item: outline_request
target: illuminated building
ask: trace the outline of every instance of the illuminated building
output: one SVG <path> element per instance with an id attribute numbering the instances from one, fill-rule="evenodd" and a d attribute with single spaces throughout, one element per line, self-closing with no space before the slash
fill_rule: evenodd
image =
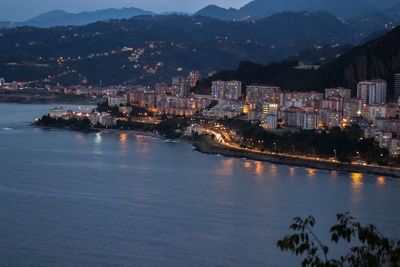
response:
<path id="1" fill-rule="evenodd" d="M 241 115 L 243 111 L 243 105 L 236 101 L 221 101 L 218 105 L 214 107 L 209 110 L 203 110 L 203 114 L 205 117 L 216 118 L 233 118 Z"/>
<path id="2" fill-rule="evenodd" d="M 370 81 L 363 81 L 358 83 L 357 90 L 357 98 L 361 99 L 363 104 L 371 105 L 372 104 L 376 104 L 380 105 L 386 103 L 387 91 L 387 85 L 386 81 L 382 80 L 374 80 Z"/>
<path id="3" fill-rule="evenodd" d="M 186 79 L 186 78 L 179 76 L 177 77 L 173 77 L 172 79 L 171 94 L 174 95 L 180 95 L 181 91 L 181 85 Z"/>
<path id="4" fill-rule="evenodd" d="M 276 129 L 277 127 L 277 122 L 278 118 L 276 114 L 269 114 L 265 116 L 264 115 L 262 121 L 262 125 L 264 128 L 271 129 Z"/>
<path id="5" fill-rule="evenodd" d="M 191 83 L 189 78 L 182 77 L 178 76 L 180 77 L 173 77 L 172 80 L 172 84 L 171 88 L 168 89 L 167 93 L 169 93 L 173 95 L 173 96 L 188 97 L 189 97 L 191 88 Z M 156 89 L 156 93 L 159 94 L 163 92 L 159 92 Z M 164 90 L 165 92 L 165 87 Z"/>
<path id="6" fill-rule="evenodd" d="M 370 120 L 372 121 L 377 118 L 385 118 L 386 116 L 386 106 L 382 105 L 368 105 L 367 108 L 367 112 L 366 117 Z"/>
<path id="7" fill-rule="evenodd" d="M 68 114 L 68 111 L 62 107 L 57 107 L 50 110 L 49 115 L 52 118 L 57 118 L 55 119 L 61 118 L 67 114 Z"/>
<path id="8" fill-rule="evenodd" d="M 302 123 L 300 122 L 302 121 L 303 109 L 296 107 L 291 107 L 283 111 L 283 119 L 285 126 L 290 127 L 300 127 Z"/>
<path id="9" fill-rule="evenodd" d="M 177 96 L 161 95 L 157 95 L 156 103 L 157 111 L 160 114 L 186 115 L 195 115 L 196 112 L 201 110 L 208 106 L 212 101 L 211 97 L 196 95 L 189 98 L 184 98 Z"/>
<path id="10" fill-rule="evenodd" d="M 180 91 L 179 96 L 183 98 L 186 98 L 190 96 L 191 85 L 189 80 L 185 79 L 181 81 L 180 87 Z"/>
<path id="11" fill-rule="evenodd" d="M 112 96 L 108 97 L 108 105 L 111 106 L 118 106 L 127 104 L 127 98 L 124 96 Z"/>
<path id="12" fill-rule="evenodd" d="M 171 89 L 167 84 L 163 83 L 157 83 L 154 88 L 155 90 L 155 94 L 166 94 L 171 92 Z"/>
<path id="13" fill-rule="evenodd" d="M 341 127 L 342 125 L 343 120 L 343 116 L 342 112 L 330 110 L 331 109 L 322 109 L 320 110 L 319 111 L 319 118 L 323 125 L 330 128 L 333 127 Z"/>
<path id="14" fill-rule="evenodd" d="M 313 130 L 318 128 L 319 117 L 317 113 L 312 113 L 304 112 L 303 115 L 301 128 L 305 130 Z"/>
<path id="15" fill-rule="evenodd" d="M 373 122 L 374 127 L 379 131 L 382 131 L 396 133 L 400 133 L 400 122 L 396 119 L 377 118 L 375 118 Z"/>
<path id="16" fill-rule="evenodd" d="M 264 102 L 262 108 L 262 112 L 263 116 L 270 115 L 277 115 L 279 106 L 276 103 Z"/>
<path id="17" fill-rule="evenodd" d="M 398 74 L 395 74 L 395 79 L 394 77 L 395 83 L 395 101 L 399 101 L 400 97 L 400 73 L 396 73 Z"/>
<path id="18" fill-rule="evenodd" d="M 254 86 L 248 86 L 246 87 L 246 91 L 247 101 L 250 103 L 261 103 L 265 102 L 278 103 L 280 102 L 280 98 L 281 92 L 279 87 L 269 86 L 256 86 L 252 85 Z"/>
<path id="19" fill-rule="evenodd" d="M 192 87 L 194 87 L 198 84 L 196 83 L 201 80 L 201 75 L 199 71 L 191 71 L 189 74 L 188 78 L 190 83 L 191 88 Z"/>
<path id="20" fill-rule="evenodd" d="M 339 87 L 337 88 L 329 88 L 325 89 L 325 99 L 328 99 L 333 97 L 336 98 L 342 98 L 346 100 L 351 98 L 351 89 L 341 88 L 343 87 Z"/>
<path id="21" fill-rule="evenodd" d="M 335 111 L 342 111 L 343 109 L 343 99 L 332 97 L 330 97 L 330 98 L 322 100 L 322 104 L 321 108 L 324 109 L 329 109 Z"/>
<path id="22" fill-rule="evenodd" d="M 108 128 L 112 128 L 116 126 L 117 124 L 116 119 L 108 113 L 103 112 L 100 116 L 100 123 L 103 127 Z"/>
<path id="23" fill-rule="evenodd" d="M 348 120 L 361 115 L 362 105 L 362 103 L 360 99 L 348 99 L 343 102 L 343 117 Z"/>
<path id="24" fill-rule="evenodd" d="M 233 101 L 238 100 L 241 98 L 242 92 L 242 83 L 239 81 L 213 81 L 212 84 L 212 94 L 215 99 L 220 100 L 226 100 Z"/>
<path id="25" fill-rule="evenodd" d="M 314 92 L 286 92 L 284 94 L 280 104 L 283 106 L 288 107 L 293 107 L 316 106 L 316 102 L 320 102 L 323 98 L 323 94 L 322 93 Z"/>

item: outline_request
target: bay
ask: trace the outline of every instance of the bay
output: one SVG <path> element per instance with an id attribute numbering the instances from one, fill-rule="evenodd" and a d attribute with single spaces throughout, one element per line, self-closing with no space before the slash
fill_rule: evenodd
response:
<path id="1" fill-rule="evenodd" d="M 400 237 L 400 180 L 386 177 L 325 171 L 196 153 L 190 144 L 170 142 L 145 135 L 120 133 L 83 133 L 71 131 L 41 129 L 30 126 L 34 119 L 48 112 L 55 105 L 24 105 L 0 104 L 0 265 L 5 266 L 294 266 L 300 260 L 276 249 L 276 241 L 289 232 L 288 228 L 293 217 L 313 214 L 317 220 L 316 232 L 327 242 L 329 226 L 335 221 L 335 213 L 349 211 L 363 222 L 376 224 L 385 235 Z M 333 252 L 341 253 L 340 247 Z"/>

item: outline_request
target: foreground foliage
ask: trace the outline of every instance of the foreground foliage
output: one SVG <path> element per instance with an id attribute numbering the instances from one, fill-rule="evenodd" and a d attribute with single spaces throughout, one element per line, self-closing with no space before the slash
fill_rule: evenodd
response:
<path id="1" fill-rule="evenodd" d="M 338 259 L 329 258 L 329 247 L 322 243 L 313 230 L 315 223 L 315 219 L 311 216 L 305 219 L 297 217 L 293 219 L 293 223 L 290 227 L 293 232 L 277 242 L 277 246 L 283 251 L 288 251 L 295 255 L 304 256 L 301 266 L 330 267 L 353 266 L 386 266 L 395 267 L 400 266 L 400 240 L 392 240 L 382 235 L 376 227 L 372 225 L 362 225 L 353 217 L 348 213 L 337 215 L 337 224 L 331 227 L 330 231 L 332 243 L 346 242 L 353 245 L 347 253 Z"/>
<path id="2" fill-rule="evenodd" d="M 77 119 L 75 118 L 67 120 L 60 118 L 53 118 L 48 115 L 45 115 L 34 124 L 37 126 L 49 127 L 62 128 L 67 128 L 69 129 L 81 131 L 90 130 L 90 123 L 89 119 L 86 118 L 82 119 Z"/>

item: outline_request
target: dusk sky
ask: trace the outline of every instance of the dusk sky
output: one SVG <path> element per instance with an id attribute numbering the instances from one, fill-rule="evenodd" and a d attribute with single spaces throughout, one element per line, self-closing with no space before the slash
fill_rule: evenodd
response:
<path id="1" fill-rule="evenodd" d="M 209 4 L 214 4 L 226 7 L 239 7 L 250 1 L 248 0 L 0 0 L 0 20 L 25 20 L 44 12 L 56 9 L 60 9 L 72 12 L 87 11 L 112 7 L 116 8 L 127 7 L 136 7 L 156 12 L 175 11 L 194 12 Z"/>

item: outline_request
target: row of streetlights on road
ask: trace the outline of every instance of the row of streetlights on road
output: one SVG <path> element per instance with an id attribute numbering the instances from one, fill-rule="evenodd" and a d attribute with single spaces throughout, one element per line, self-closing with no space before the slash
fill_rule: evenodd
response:
<path id="1" fill-rule="evenodd" d="M 274 147 L 274 151 L 276 154 L 277 150 L 277 143 L 275 142 L 273 143 Z M 295 145 L 291 145 L 293 154 L 295 154 L 296 149 Z M 338 150 L 334 149 L 335 160 L 337 160 L 337 151 Z M 313 158 L 315 155 L 315 148 L 313 148 Z M 359 155 L 359 153 L 357 150 L 357 155 Z M 382 154 L 381 156 L 383 156 Z"/>

